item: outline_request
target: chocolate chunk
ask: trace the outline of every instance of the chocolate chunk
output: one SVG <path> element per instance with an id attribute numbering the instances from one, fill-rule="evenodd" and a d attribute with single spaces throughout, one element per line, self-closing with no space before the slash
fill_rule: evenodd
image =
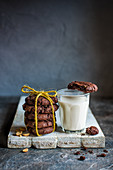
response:
<path id="1" fill-rule="evenodd" d="M 30 106 L 25 103 L 23 105 L 23 110 L 30 112 L 33 108 L 33 106 Z"/>
<path id="2" fill-rule="evenodd" d="M 85 92 L 83 93 L 87 93 L 96 92 L 98 89 L 98 87 L 94 84 L 90 82 L 78 81 L 72 81 L 72 82 L 68 84 L 68 89 L 71 89 L 76 90 L 74 89 L 81 91 Z"/>
<path id="3" fill-rule="evenodd" d="M 53 99 L 54 104 L 57 103 L 58 103 L 58 98 L 56 97 L 51 97 L 52 101 Z"/>
<path id="4" fill-rule="evenodd" d="M 80 155 L 80 151 L 78 151 L 73 154 L 75 155 Z"/>
<path id="5" fill-rule="evenodd" d="M 102 150 L 106 153 L 108 153 L 108 150 Z"/>
<path id="6" fill-rule="evenodd" d="M 85 160 L 85 156 L 80 156 L 81 157 L 77 159 L 79 160 Z"/>
<path id="7" fill-rule="evenodd" d="M 105 157 L 107 155 L 104 153 L 101 154 L 96 156 L 99 157 Z"/>
<path id="8" fill-rule="evenodd" d="M 44 113 L 52 113 L 52 106 L 50 106 L 44 109 Z M 58 109 L 58 105 L 56 104 L 53 105 L 54 111 L 57 111 Z"/>
<path id="9" fill-rule="evenodd" d="M 91 150 L 87 151 L 91 154 L 93 154 L 93 151 Z"/>
<path id="10" fill-rule="evenodd" d="M 29 96 L 25 98 L 25 102 L 29 105 L 35 105 L 35 96 L 33 95 L 34 96 Z"/>
<path id="11" fill-rule="evenodd" d="M 81 136 L 84 136 L 85 134 L 86 133 L 81 133 Z"/>
<path id="12" fill-rule="evenodd" d="M 91 127 L 86 128 L 86 133 L 91 135 L 95 135 L 99 133 L 99 131 L 95 126 L 91 126 Z"/>

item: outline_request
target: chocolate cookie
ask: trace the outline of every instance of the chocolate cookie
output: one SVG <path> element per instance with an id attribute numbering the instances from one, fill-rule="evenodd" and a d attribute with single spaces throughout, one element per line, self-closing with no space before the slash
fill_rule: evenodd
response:
<path id="1" fill-rule="evenodd" d="M 91 135 L 95 135 L 99 133 L 99 131 L 95 126 L 91 126 L 91 127 L 86 128 L 86 133 L 90 134 Z"/>
<path id="2" fill-rule="evenodd" d="M 41 135 L 46 134 L 52 133 L 53 129 L 53 127 L 48 127 L 46 128 L 38 129 L 39 134 L 43 134 Z M 36 135 L 36 131 L 35 128 L 28 128 L 28 130 L 29 132 L 34 134 L 35 135 Z"/>
<path id="3" fill-rule="evenodd" d="M 45 98 L 41 96 L 40 96 L 37 101 L 37 126 L 39 134 L 47 134 L 52 132 L 53 130 L 53 118 L 52 107 L 49 101 Z M 24 121 L 28 131 L 33 134 L 37 135 L 36 133 L 35 114 L 35 103 L 36 95 L 31 95 L 27 97 L 26 96 L 25 103 L 24 105 L 23 103 L 23 110 L 25 110 L 25 114 L 24 115 L 25 119 L 24 120 L 26 121 Z M 51 98 L 53 101 L 54 114 L 56 113 L 54 112 L 58 109 L 58 105 L 56 104 L 58 101 L 57 97 L 51 97 Z"/>
<path id="4" fill-rule="evenodd" d="M 38 120 L 53 120 L 53 114 L 51 113 L 47 113 L 49 114 L 38 114 L 37 116 Z M 35 114 L 33 112 L 29 113 L 30 112 L 25 112 L 25 117 L 30 120 L 34 120 L 35 118 Z"/>
<path id="5" fill-rule="evenodd" d="M 51 113 L 52 111 L 52 106 L 50 105 L 47 107 L 41 106 L 37 106 L 37 113 Z M 28 112 L 35 112 L 35 106 L 29 106 L 29 105 L 25 103 L 24 105 L 23 103 L 23 110 L 27 111 Z M 54 111 L 58 110 L 58 105 L 56 104 L 53 105 Z"/>
<path id="6" fill-rule="evenodd" d="M 98 87 L 94 84 L 90 82 L 78 81 L 72 81 L 72 82 L 68 84 L 68 89 L 71 89 L 76 90 L 74 89 L 81 91 L 85 92 L 83 93 L 87 93 L 96 92 L 98 89 Z"/>
<path id="7" fill-rule="evenodd" d="M 38 98 L 37 105 L 41 105 L 45 106 L 50 105 L 50 102 L 45 98 L 41 96 Z M 35 105 L 35 101 L 36 95 L 32 95 L 27 97 L 26 98 L 25 100 L 28 105 Z M 52 101 L 53 99 L 53 104 L 57 103 L 58 101 L 57 97 L 51 97 Z"/>
<path id="8" fill-rule="evenodd" d="M 50 121 L 38 121 L 38 127 L 37 125 L 38 129 L 48 127 L 50 127 L 54 124 Z M 29 127 L 34 128 L 35 126 L 35 121 L 32 120 L 32 121 L 28 119 L 25 119 L 25 123 L 27 127 Z"/>

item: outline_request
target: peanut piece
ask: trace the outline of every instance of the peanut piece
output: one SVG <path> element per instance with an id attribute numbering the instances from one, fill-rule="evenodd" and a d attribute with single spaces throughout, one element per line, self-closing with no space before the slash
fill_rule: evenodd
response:
<path id="1" fill-rule="evenodd" d="M 20 136 L 22 133 L 22 131 L 18 131 L 17 133 L 16 131 L 16 136 Z"/>
<path id="2" fill-rule="evenodd" d="M 27 137 L 28 136 L 31 134 L 27 132 L 24 132 L 22 135 Z"/>
<path id="3" fill-rule="evenodd" d="M 21 151 L 25 153 L 26 152 L 28 152 L 28 148 L 26 148 Z"/>

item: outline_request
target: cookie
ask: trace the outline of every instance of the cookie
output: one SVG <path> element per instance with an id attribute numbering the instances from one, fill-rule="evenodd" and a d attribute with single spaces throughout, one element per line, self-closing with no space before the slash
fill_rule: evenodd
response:
<path id="1" fill-rule="evenodd" d="M 91 126 L 91 127 L 86 128 L 86 133 L 91 135 L 95 135 L 99 133 L 99 131 L 95 126 Z"/>
<path id="2" fill-rule="evenodd" d="M 43 135 L 44 134 L 48 134 L 53 132 L 53 127 L 45 127 L 47 128 L 38 129 L 38 133 Z M 28 130 L 29 132 L 34 134 L 35 135 L 36 135 L 36 131 L 35 128 L 28 128 Z"/>
<path id="3" fill-rule="evenodd" d="M 37 106 L 37 113 L 51 113 L 52 111 L 52 106 L 50 105 L 47 107 L 41 106 Z M 35 112 L 35 106 L 30 106 L 25 103 L 24 105 L 23 103 L 23 110 L 27 111 L 28 112 Z M 59 106 L 56 104 L 53 105 L 54 111 L 57 111 Z"/>
<path id="4" fill-rule="evenodd" d="M 38 129 L 41 128 L 49 127 L 53 125 L 53 122 L 51 121 L 38 121 L 38 126 L 37 124 Z M 34 128 L 35 126 L 35 120 L 30 120 L 26 118 L 25 121 L 26 126 L 29 127 Z"/>
<path id="5" fill-rule="evenodd" d="M 52 107 L 49 101 L 45 98 L 41 96 L 40 96 L 37 101 L 37 126 L 39 134 L 47 134 L 53 132 L 53 118 Z M 35 135 L 38 135 L 36 134 L 35 115 L 35 103 L 36 95 L 28 95 L 30 96 L 26 97 L 25 102 L 23 105 L 23 110 L 25 110 L 24 117 L 25 117 L 24 121 L 28 131 L 29 132 Z M 57 104 L 58 100 L 57 97 L 51 97 L 52 101 L 53 99 L 53 104 L 54 112 L 55 114 L 55 112 L 58 108 L 59 106 Z"/>
<path id="6" fill-rule="evenodd" d="M 94 84 L 90 82 L 78 81 L 72 81 L 72 82 L 68 84 L 68 89 L 71 89 L 76 90 L 74 89 L 81 91 L 83 91 L 85 93 L 89 93 L 96 92 L 98 89 L 97 85 Z"/>
<path id="7" fill-rule="evenodd" d="M 47 113 L 49 114 L 38 114 L 37 118 L 39 119 L 37 120 L 53 120 L 53 114 L 51 113 Z M 33 112 L 29 113 L 30 112 L 25 112 L 25 117 L 30 120 L 34 120 L 35 118 L 35 114 Z"/>
<path id="8" fill-rule="evenodd" d="M 45 98 L 41 96 L 38 98 L 37 105 L 40 105 L 45 106 L 50 105 L 49 99 L 48 101 L 46 98 Z M 34 95 L 33 95 L 26 97 L 26 99 L 25 100 L 28 105 L 35 105 L 35 100 L 36 96 Z M 58 101 L 57 97 L 51 97 L 52 101 L 53 99 L 53 104 L 57 103 Z"/>

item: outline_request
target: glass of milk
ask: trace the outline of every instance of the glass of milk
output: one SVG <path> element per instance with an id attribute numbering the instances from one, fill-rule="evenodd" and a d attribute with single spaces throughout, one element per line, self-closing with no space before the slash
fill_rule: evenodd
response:
<path id="1" fill-rule="evenodd" d="M 85 127 L 87 115 L 89 104 L 89 98 L 90 94 L 89 93 L 85 93 L 77 90 L 64 89 L 60 89 L 62 90 L 57 91 L 58 101 L 60 106 L 59 108 L 59 112 L 61 124 L 63 131 L 69 132 L 76 131 L 82 131 Z"/>

